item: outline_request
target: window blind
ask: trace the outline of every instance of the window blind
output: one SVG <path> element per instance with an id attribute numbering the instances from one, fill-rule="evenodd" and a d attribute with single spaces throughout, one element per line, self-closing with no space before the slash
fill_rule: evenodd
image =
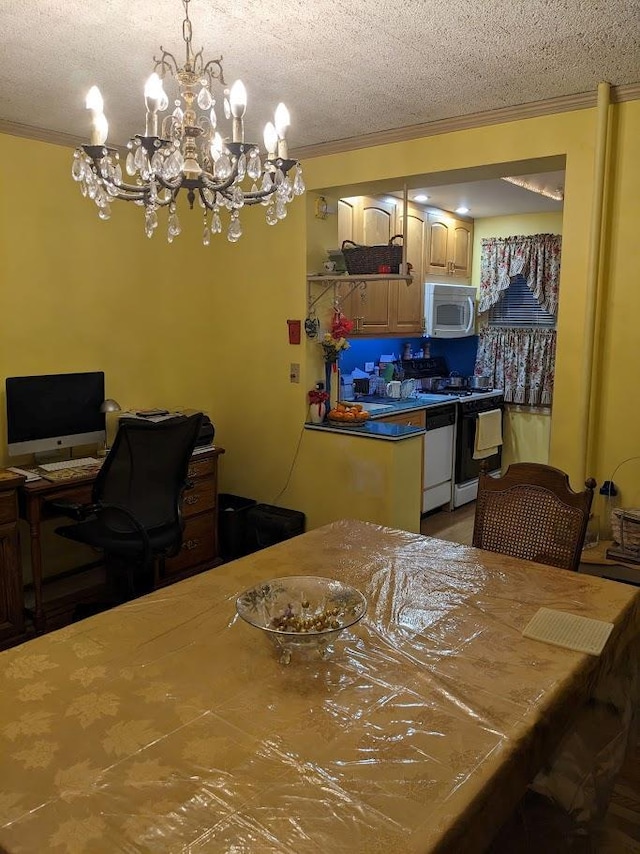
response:
<path id="1" fill-rule="evenodd" d="M 489 325 L 494 326 L 525 327 L 535 326 L 549 328 L 556 328 L 556 317 L 541 308 L 522 275 L 512 276 L 510 286 L 503 294 L 500 300 L 489 310 Z"/>

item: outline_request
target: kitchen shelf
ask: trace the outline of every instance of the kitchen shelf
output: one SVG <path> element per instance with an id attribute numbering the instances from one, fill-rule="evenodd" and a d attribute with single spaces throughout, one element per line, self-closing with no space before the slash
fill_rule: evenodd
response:
<path id="1" fill-rule="evenodd" d="M 334 304 L 337 308 L 359 287 L 366 288 L 367 282 L 380 281 L 404 281 L 409 285 L 413 280 L 413 276 L 386 273 L 388 274 L 347 275 L 307 275 L 307 310 L 309 315 L 315 306 L 325 295 L 329 290 L 334 289 Z M 335 294 L 335 286 L 349 282 L 352 286 L 339 299 Z M 312 286 L 324 286 L 319 294 L 312 296 Z"/>

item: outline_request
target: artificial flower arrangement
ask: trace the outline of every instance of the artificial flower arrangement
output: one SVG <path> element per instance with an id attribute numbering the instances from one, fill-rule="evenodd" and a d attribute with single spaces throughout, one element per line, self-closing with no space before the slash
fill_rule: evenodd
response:
<path id="1" fill-rule="evenodd" d="M 321 404 L 326 403 L 329 399 L 329 394 L 323 389 L 313 389 L 308 392 L 309 403 L 312 405 L 317 405 L 319 410 Z"/>
<path id="2" fill-rule="evenodd" d="M 332 319 L 330 331 L 325 334 L 322 343 L 325 362 L 333 365 L 334 372 L 340 351 L 350 348 L 346 337 L 353 329 L 354 323 L 346 318 L 339 309 L 334 309 L 334 315 Z"/>

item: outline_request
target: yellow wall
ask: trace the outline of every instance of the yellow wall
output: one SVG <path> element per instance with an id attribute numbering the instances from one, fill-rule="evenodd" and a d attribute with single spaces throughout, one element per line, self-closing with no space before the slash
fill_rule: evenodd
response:
<path id="1" fill-rule="evenodd" d="M 124 406 L 195 406 L 205 408 L 215 421 L 217 441 L 228 450 L 221 464 L 221 490 L 270 501 L 304 510 L 311 520 L 325 516 L 327 485 L 318 490 L 295 480 L 312 469 L 313 460 L 294 463 L 306 413 L 306 392 L 321 375 L 317 342 L 288 345 L 286 320 L 305 318 L 306 201 L 295 200 L 285 221 L 272 228 L 264 224 L 262 207 L 241 214 L 247 232 L 236 246 L 218 236 L 208 248 L 200 246 L 201 211 L 181 211 L 184 233 L 169 247 L 159 233 L 150 242 L 144 235 L 140 209 L 115 202 L 111 222 L 99 222 L 91 203 L 81 197 L 70 176 L 71 151 L 58 146 L 0 136 L 0 364 L 4 375 L 104 368 L 108 393 Z M 574 482 L 582 476 L 581 411 L 590 390 L 582 388 L 587 254 L 592 198 L 595 109 L 491 126 L 308 160 L 304 173 L 311 192 L 327 187 L 555 155 L 567 155 L 563 231 L 563 264 L 556 387 L 552 420 L 550 461 L 568 470 Z M 635 231 L 640 220 L 640 166 L 636 153 L 640 133 L 640 102 L 632 101 L 613 107 L 614 163 L 606 235 L 608 299 L 602 325 L 602 392 L 596 477 L 602 481 L 620 459 L 639 453 L 637 396 L 629 385 L 637 359 L 637 318 L 640 314 L 639 251 Z M 630 463 L 619 475 L 624 504 L 640 503 L 640 480 Z M 361 440 L 360 454 L 365 461 L 378 455 L 373 441 Z M 301 384 L 289 384 L 289 362 L 301 363 Z M 8 165 L 29 162 L 29 171 Z M 5 435 L 2 404 L 0 434 Z"/>

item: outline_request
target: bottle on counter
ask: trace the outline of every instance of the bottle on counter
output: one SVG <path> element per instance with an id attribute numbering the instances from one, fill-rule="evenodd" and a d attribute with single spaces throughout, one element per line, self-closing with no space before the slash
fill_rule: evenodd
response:
<path id="1" fill-rule="evenodd" d="M 405 360 L 411 360 L 412 356 L 411 342 L 406 342 L 404 345 L 402 359 Z"/>

